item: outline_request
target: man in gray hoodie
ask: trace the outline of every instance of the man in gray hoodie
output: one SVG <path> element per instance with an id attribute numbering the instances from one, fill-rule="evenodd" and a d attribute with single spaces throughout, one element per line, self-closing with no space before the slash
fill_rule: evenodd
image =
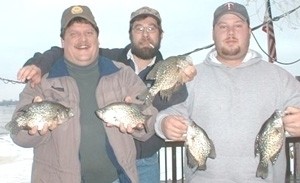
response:
<path id="1" fill-rule="evenodd" d="M 249 17 L 246 8 L 242 5 L 231 1 L 218 7 L 214 13 L 213 28 L 213 39 L 216 47 L 210 51 L 203 63 L 196 66 L 198 75 L 187 85 L 189 95 L 185 102 L 168 108 L 159 112 L 155 126 L 156 133 L 163 138 L 173 140 L 183 140 L 187 131 L 187 124 L 192 120 L 206 131 L 215 146 L 216 158 L 206 160 L 207 169 L 202 171 L 187 168 L 186 177 L 187 182 L 194 183 L 221 183 L 244 182 L 259 183 L 263 182 L 274 183 L 285 183 L 286 161 L 285 151 L 283 147 L 274 166 L 270 165 L 267 178 L 256 177 L 256 172 L 260 158 L 254 156 L 254 147 L 256 136 L 264 122 L 269 118 L 276 109 L 282 110 L 286 114 L 283 118 L 284 128 L 291 136 L 300 136 L 300 83 L 289 73 L 277 65 L 264 61 L 258 52 L 249 49 L 251 31 Z"/>

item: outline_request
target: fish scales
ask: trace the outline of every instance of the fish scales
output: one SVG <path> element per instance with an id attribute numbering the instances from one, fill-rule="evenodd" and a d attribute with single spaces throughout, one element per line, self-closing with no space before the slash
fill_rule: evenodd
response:
<path id="1" fill-rule="evenodd" d="M 96 113 L 98 116 L 100 118 L 105 122 L 119 127 L 121 123 L 123 124 L 126 129 L 129 125 L 132 128 L 137 128 L 139 124 L 141 124 L 145 125 L 145 122 L 152 116 L 148 115 L 145 115 L 141 112 L 142 108 L 142 106 L 135 104 L 123 102 L 115 102 L 97 110 Z"/>
<path id="2" fill-rule="evenodd" d="M 215 148 L 213 142 L 208 136 L 206 132 L 199 126 L 194 122 L 192 124 L 188 126 L 188 127 L 185 144 L 186 150 L 187 161 L 187 165 L 191 168 L 197 167 L 196 168 L 196 170 L 205 170 L 206 168 L 206 162 L 208 157 L 214 159 L 216 156 Z"/>
<path id="3" fill-rule="evenodd" d="M 155 80 L 153 86 L 151 87 L 146 91 L 138 96 L 137 95 L 137 99 L 144 101 L 146 104 L 150 104 L 157 93 L 159 93 L 162 98 L 168 100 L 169 100 L 171 96 L 183 83 L 183 78 L 186 74 L 182 71 L 189 66 L 193 65 L 191 57 L 187 56 L 183 56 L 181 55 L 179 56 L 172 56 L 162 61 L 158 62 L 148 74 L 146 78 L 146 79 L 151 80 Z"/>
<path id="4" fill-rule="evenodd" d="M 269 162 L 271 162 L 273 166 L 274 165 L 279 155 L 283 145 L 285 136 L 284 128 L 282 120 L 283 113 L 281 111 L 277 110 L 265 121 L 256 137 L 255 144 L 255 156 L 260 156 L 260 160 L 257 168 L 256 175 L 258 177 L 262 177 L 260 178 L 264 179 L 268 177 L 268 168 Z"/>
<path id="5" fill-rule="evenodd" d="M 19 114 L 13 119 L 5 126 L 7 130 L 9 130 L 12 134 L 16 134 L 19 131 L 23 129 L 30 129 L 36 126 L 38 127 L 38 130 L 41 130 L 46 123 L 48 123 L 49 127 L 54 121 L 58 124 L 65 122 L 70 118 L 74 116 L 74 115 L 71 109 L 59 103 L 51 101 L 45 101 L 47 100 L 39 102 L 34 102 L 24 106 L 17 111 Z"/>

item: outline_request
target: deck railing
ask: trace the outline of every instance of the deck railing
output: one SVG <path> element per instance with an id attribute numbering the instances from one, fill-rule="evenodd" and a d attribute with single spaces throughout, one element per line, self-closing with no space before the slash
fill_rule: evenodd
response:
<path id="1" fill-rule="evenodd" d="M 287 137 L 285 147 L 287 159 L 287 163 L 286 176 L 287 182 L 300 182 L 300 159 L 300 137 Z"/>
<path id="2" fill-rule="evenodd" d="M 159 161 L 160 166 L 161 178 L 162 182 L 168 183 L 172 182 L 173 183 L 179 183 L 179 182 L 183 183 L 184 181 L 184 174 L 183 170 L 184 164 L 184 142 L 180 141 L 166 141 L 164 146 L 159 152 Z"/>
<path id="3" fill-rule="evenodd" d="M 159 152 L 159 160 L 161 176 L 161 182 L 170 183 L 184 183 L 184 157 L 185 155 L 184 142 L 166 141 L 165 146 Z M 300 137 L 286 137 L 286 144 L 285 148 L 287 160 L 286 178 L 287 182 L 300 182 L 300 165 L 298 165 L 300 161 Z"/>

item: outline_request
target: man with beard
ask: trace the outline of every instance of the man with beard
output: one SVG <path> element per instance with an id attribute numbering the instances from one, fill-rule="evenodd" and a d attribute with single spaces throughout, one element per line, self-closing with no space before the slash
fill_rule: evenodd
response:
<path id="1" fill-rule="evenodd" d="M 129 33 L 131 43 L 124 48 L 106 49 L 100 48 L 99 54 L 114 60 L 122 62 L 126 65 L 129 65 L 144 82 L 147 87 L 152 87 L 153 81 L 146 80 L 146 76 L 156 63 L 163 60 L 162 54 L 159 52 L 160 44 L 163 36 L 163 30 L 161 24 L 161 18 L 159 13 L 157 10 L 147 7 L 143 7 L 131 13 Z M 146 183 L 160 183 L 160 176 L 157 151 L 164 145 L 164 140 L 154 134 L 150 139 L 144 142 L 135 140 L 137 155 L 136 163 L 139 175 L 139 182 Z M 28 60 L 23 68 L 18 73 L 18 79 L 22 81 L 28 80 L 31 82 L 31 86 L 33 87 L 40 82 L 41 75 L 48 72 L 54 62 L 63 55 L 63 49 L 56 47 L 52 47 L 51 49 L 42 54 L 40 53 L 36 53 L 33 58 Z M 188 94 L 184 84 L 178 91 L 174 93 L 169 101 L 162 100 L 159 95 L 155 96 L 153 104 L 159 111 L 164 109 L 172 105 L 180 103 L 186 99 Z M 186 69 L 186 81 L 192 80 L 196 73 L 194 67 Z M 121 181 L 122 174 L 117 164 L 115 165 L 119 173 L 119 178 Z"/>

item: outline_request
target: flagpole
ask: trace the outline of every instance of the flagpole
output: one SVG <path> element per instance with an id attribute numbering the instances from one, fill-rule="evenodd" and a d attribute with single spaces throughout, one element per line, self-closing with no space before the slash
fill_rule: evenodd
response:
<path id="1" fill-rule="evenodd" d="M 270 0 L 267 0 L 266 3 L 267 10 L 270 18 L 272 19 L 271 7 Z"/>
<path id="2" fill-rule="evenodd" d="M 272 18 L 271 5 L 270 0 L 266 0 L 266 12 L 268 15 L 269 20 L 271 20 L 266 26 L 266 31 L 268 35 L 268 44 L 269 62 L 271 62 L 272 63 L 277 60 L 277 57 L 275 43 L 275 37 L 273 23 Z"/>

